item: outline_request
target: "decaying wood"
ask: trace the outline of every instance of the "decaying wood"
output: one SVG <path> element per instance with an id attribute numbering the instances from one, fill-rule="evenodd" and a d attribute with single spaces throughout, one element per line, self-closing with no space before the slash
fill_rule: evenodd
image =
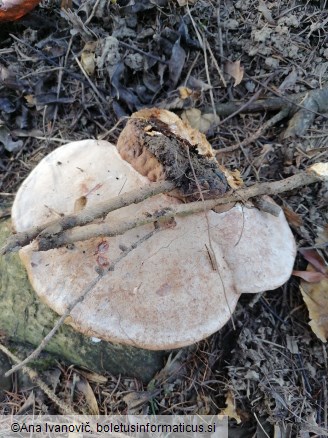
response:
<path id="1" fill-rule="evenodd" d="M 211 209 L 219 205 L 241 201 L 244 202 L 249 199 L 263 195 L 274 195 L 317 182 L 321 181 L 323 177 L 314 172 L 300 172 L 300 173 L 280 181 L 261 183 L 245 188 L 240 189 L 229 195 L 216 199 L 179 205 L 157 212 L 151 212 L 147 218 L 143 215 L 138 216 L 114 226 L 107 223 L 97 224 L 92 224 L 67 230 L 55 235 L 40 236 L 35 243 L 35 250 L 44 251 L 80 241 L 87 240 L 91 238 L 103 236 L 113 236 L 122 234 L 131 229 L 148 223 L 159 222 L 177 216 L 184 216 L 200 212 Z"/>
<path id="2" fill-rule="evenodd" d="M 251 113 L 265 111 L 278 111 L 289 106 L 290 110 L 296 111 L 297 107 L 302 108 L 303 103 L 302 102 L 306 97 L 314 95 L 316 100 L 317 100 L 316 92 L 320 97 L 320 101 L 324 101 L 324 96 L 328 91 L 327 87 L 320 90 L 313 90 L 292 95 L 270 97 L 265 99 L 260 99 L 253 102 L 246 106 L 244 102 L 235 102 L 221 103 L 215 106 L 217 115 L 224 117 L 236 112 L 241 112 L 241 108 L 243 107 L 242 112 Z M 319 110 L 314 110 L 308 109 L 308 111 L 314 112 Z M 210 111 L 210 107 L 205 110 Z"/>
<path id="3" fill-rule="evenodd" d="M 176 188 L 175 196 L 185 201 L 195 201 L 200 199 L 196 179 L 205 199 L 212 199 L 221 196 L 230 190 L 225 173 L 214 158 L 212 148 L 202 135 L 185 126 L 176 115 L 165 110 L 151 109 L 145 109 L 134 113 L 121 133 L 117 143 L 117 148 L 122 158 L 133 166 L 138 172 L 152 181 L 157 181 L 163 179 L 174 181 Z M 191 169 L 191 164 L 195 172 L 196 180 Z"/>
<path id="4" fill-rule="evenodd" d="M 254 102 L 255 102 L 259 99 L 258 98 L 262 92 L 262 88 L 260 88 L 248 101 L 243 104 L 237 109 L 222 120 L 219 123 L 219 125 L 224 125 L 227 121 L 235 116 L 240 113 L 247 112 L 247 108 Z M 274 75 L 270 75 L 262 86 L 267 87 L 273 76 Z"/>
<path id="5" fill-rule="evenodd" d="M 180 138 L 166 128 L 167 125 L 156 120 L 153 126 L 165 135 L 155 136 L 145 136 L 144 142 L 147 148 L 163 165 L 168 179 L 174 181 L 179 191 L 186 199 L 193 200 L 199 199 L 200 189 L 205 199 L 221 196 L 229 190 L 229 186 L 221 169 L 217 166 L 217 162 L 211 158 L 206 157 L 199 154 L 197 148 L 184 139 Z M 145 122 L 150 124 L 150 120 Z M 142 124 L 138 119 L 137 122 Z"/>
<path id="6" fill-rule="evenodd" d="M 66 319 L 71 313 L 78 303 L 82 302 L 86 297 L 94 288 L 98 282 L 102 279 L 105 274 L 115 269 L 116 264 L 117 264 L 132 251 L 155 234 L 160 229 L 154 229 L 154 230 L 141 238 L 136 242 L 133 243 L 130 247 L 126 248 L 118 258 L 112 262 L 108 268 L 98 270 L 98 275 L 84 288 L 82 292 L 73 302 L 68 305 L 66 310 L 62 316 L 58 319 L 53 327 L 43 339 L 36 349 L 27 357 L 22 361 L 18 361 L 16 365 L 4 374 L 7 377 L 21 369 L 24 369 L 25 366 L 33 360 L 37 358 L 54 336 L 62 325 L 63 325 Z"/>
<path id="7" fill-rule="evenodd" d="M 7 341 L 13 342 L 14 348 L 17 352 L 17 347 L 23 345 L 28 347 L 22 349 L 29 352 L 31 347 L 35 348 L 41 344 L 47 354 L 39 359 L 40 363 L 53 364 L 57 358 L 98 373 L 108 372 L 115 375 L 120 374 L 130 376 L 149 382 L 162 367 L 165 359 L 165 351 L 152 351 L 119 344 L 113 344 L 109 342 L 93 342 L 90 337 L 76 331 L 69 325 L 64 323 L 44 348 L 43 340 L 46 334 L 52 330 L 60 316 L 39 300 L 28 280 L 26 271 L 17 254 L 9 254 L 5 257 L 0 257 L 0 300 L 1 304 L 0 319 L 0 331 Z M 10 220 L 1 220 L 0 225 L 0 247 L 5 243 L 6 237 L 10 235 Z M 67 308 L 73 299 L 67 301 Z M 98 277 L 95 270 L 94 278 Z M 22 357 L 29 355 L 25 353 Z"/>
<path id="8" fill-rule="evenodd" d="M 271 118 L 250 137 L 243 141 L 242 146 L 246 146 L 254 141 L 262 135 L 270 128 L 284 118 L 291 116 L 288 126 L 283 136 L 285 139 L 291 137 L 304 135 L 313 122 L 316 116 L 325 114 L 328 109 L 328 87 L 317 90 L 312 90 L 300 93 L 290 96 L 273 97 L 251 101 L 246 104 L 241 102 L 231 102 L 220 104 L 216 106 L 216 114 L 221 116 L 230 117 L 235 114 L 242 113 L 250 113 L 262 111 L 280 111 L 276 115 Z M 218 150 L 217 154 L 227 153 L 239 149 L 240 143 L 232 146 Z"/>
<path id="9" fill-rule="evenodd" d="M 70 314 L 76 305 L 84 299 L 89 292 L 90 292 L 103 276 L 103 272 L 100 272 L 96 278 L 89 284 L 87 286 L 79 297 L 70 304 L 64 314 L 57 320 L 55 324 L 51 330 L 43 339 L 37 348 L 26 358 L 22 361 L 18 361 L 10 370 L 5 373 L 6 378 L 7 377 L 21 369 L 30 362 L 39 356 L 40 353 L 42 352 L 61 326 L 64 324 L 65 320 Z"/>

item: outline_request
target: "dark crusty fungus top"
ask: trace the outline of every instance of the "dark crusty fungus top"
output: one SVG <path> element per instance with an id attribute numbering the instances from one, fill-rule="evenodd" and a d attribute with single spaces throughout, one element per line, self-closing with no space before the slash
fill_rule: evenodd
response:
<path id="1" fill-rule="evenodd" d="M 203 135 L 182 122 L 176 115 L 166 110 L 150 109 L 145 109 L 134 114 L 120 135 L 117 146 L 121 156 L 133 166 L 138 172 L 147 177 L 152 181 L 167 179 L 175 182 L 177 189 L 172 194 L 187 201 L 193 201 L 201 198 L 200 190 L 205 200 L 221 196 L 227 192 L 230 188 L 225 174 L 226 170 L 219 166 L 211 147 Z"/>

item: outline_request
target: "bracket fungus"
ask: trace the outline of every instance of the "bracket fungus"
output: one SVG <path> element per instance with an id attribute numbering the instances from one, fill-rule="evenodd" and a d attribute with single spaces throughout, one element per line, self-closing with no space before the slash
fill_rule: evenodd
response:
<path id="1" fill-rule="evenodd" d="M 154 350 L 171 349 L 188 345 L 205 338 L 219 329 L 229 320 L 241 293 L 276 289 L 291 276 L 295 255 L 295 242 L 282 211 L 278 217 L 238 203 L 226 212 L 218 213 L 212 210 L 185 216 L 177 216 L 170 222 L 157 227 L 150 223 L 130 229 L 122 234 L 92 238 L 47 251 L 36 250 L 35 241 L 20 250 L 20 256 L 27 269 L 30 280 L 38 296 L 59 314 L 64 314 L 68 306 L 82 294 L 86 286 L 97 276 L 96 267 L 106 270 L 105 274 L 73 309 L 66 322 L 82 333 L 108 341 Z M 168 195 L 160 194 L 111 212 L 104 219 L 95 221 L 112 225 L 130 220 L 136 215 L 144 216 L 165 210 L 186 200 L 198 198 L 194 171 L 204 193 L 212 197 L 230 191 L 232 176 L 218 165 L 209 145 L 201 134 L 192 132 L 184 136 L 180 133 L 185 126 L 175 114 L 173 124 L 166 119 L 158 121 L 150 116 L 150 110 L 144 110 L 132 118 L 122 132 L 117 148 L 108 142 L 92 140 L 74 142 L 58 148 L 42 160 L 23 183 L 17 194 L 13 207 L 12 217 L 16 232 L 23 231 L 73 212 L 77 200 L 83 199 L 89 208 L 96 207 L 98 200 L 109 199 L 164 178 L 175 179 L 177 189 Z M 162 136 L 167 132 L 169 124 L 172 134 L 167 134 L 171 140 L 176 133 L 180 144 L 196 149 L 207 170 L 187 166 L 193 151 L 188 152 L 187 162 L 180 161 L 181 167 L 165 160 L 155 148 L 153 139 L 159 139 L 164 146 Z M 137 126 L 147 133 L 146 151 L 142 144 L 137 152 L 129 134 Z"/>

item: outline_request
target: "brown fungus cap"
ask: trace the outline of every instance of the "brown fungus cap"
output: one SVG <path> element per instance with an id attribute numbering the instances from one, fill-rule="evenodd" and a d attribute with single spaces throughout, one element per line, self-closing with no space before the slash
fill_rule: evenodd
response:
<path id="1" fill-rule="evenodd" d="M 103 340 L 156 350 L 181 347 L 198 341 L 217 331 L 229 320 L 241 293 L 274 289 L 283 284 L 290 276 L 295 256 L 294 239 L 283 214 L 277 217 L 238 204 L 225 213 L 208 212 L 208 223 L 203 213 L 175 218 L 175 226 L 159 231 L 132 251 L 98 282 L 81 303 L 77 304 L 66 321 L 77 330 L 89 336 L 95 336 Z M 88 205 L 113 197 L 150 182 L 134 170 L 126 161 L 122 160 L 114 146 L 104 141 L 89 140 L 71 143 L 57 149 L 42 160 L 21 186 L 14 203 L 12 214 L 15 230 L 22 231 L 73 211 L 76 200 L 85 197 Z M 119 258 L 123 250 L 155 228 L 150 223 L 114 237 L 95 238 L 66 247 L 43 252 L 33 251 L 33 243 L 19 252 L 27 269 L 30 281 L 41 300 L 59 314 L 63 314 L 69 304 L 82 294 L 89 282 L 97 276 L 96 269 L 100 262 L 103 266 Z M 139 213 L 147 213 L 170 206 L 180 201 L 168 196 L 160 195 L 110 213 L 105 220 L 110 223 L 127 220 Z M 208 254 L 208 225 L 219 271 L 214 270 Z"/>

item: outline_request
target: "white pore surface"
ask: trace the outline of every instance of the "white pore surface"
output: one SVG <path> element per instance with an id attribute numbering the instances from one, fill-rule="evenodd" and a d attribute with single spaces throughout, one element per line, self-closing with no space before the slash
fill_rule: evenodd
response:
<path id="1" fill-rule="evenodd" d="M 212 211 L 208 213 L 211 238 L 219 268 L 215 272 L 208 255 L 208 225 L 203 213 L 176 219 L 176 226 L 160 231 L 133 250 L 117 264 L 113 272 L 108 272 L 89 293 L 84 300 L 73 309 L 69 322 L 73 327 L 89 336 L 155 350 L 181 347 L 198 341 L 217 331 L 228 321 L 241 293 L 262 291 L 276 288 L 285 282 L 291 274 L 295 255 L 294 239 L 283 215 L 277 217 L 238 205 L 229 211 L 219 214 Z M 20 188 L 13 206 L 13 219 L 17 232 L 55 218 L 59 214 L 72 212 L 76 198 L 87 196 L 88 204 L 111 197 L 149 183 L 118 156 L 115 146 L 106 142 L 89 140 L 69 144 L 55 150 L 38 165 Z M 124 247 L 128 247 L 154 228 L 152 224 L 128 231 L 123 236 L 97 238 L 75 244 L 73 248 L 61 248 L 44 252 L 34 252 L 31 245 L 21 250 L 20 255 L 28 271 L 30 280 L 39 297 L 58 313 L 63 314 L 69 304 L 82 294 L 89 282 L 95 278 L 99 254 L 111 263 L 120 256 Z M 109 214 L 105 220 L 111 223 L 130 218 L 135 214 L 146 213 L 175 204 L 169 196 L 161 195 Z"/>

